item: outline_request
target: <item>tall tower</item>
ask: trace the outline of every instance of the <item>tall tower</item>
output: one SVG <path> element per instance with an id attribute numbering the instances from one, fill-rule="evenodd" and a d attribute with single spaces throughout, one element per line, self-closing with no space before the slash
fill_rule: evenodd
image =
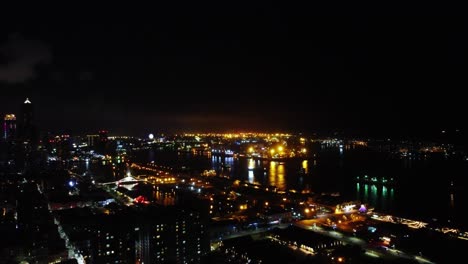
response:
<path id="1" fill-rule="evenodd" d="M 34 124 L 34 112 L 33 105 L 29 99 L 27 98 L 21 107 L 21 114 L 19 122 L 20 122 L 20 140 L 21 140 L 30 144 L 36 144 L 37 138 L 37 137 Z"/>
<path id="2" fill-rule="evenodd" d="M 3 139 L 7 142 L 13 142 L 16 137 L 16 116 L 13 114 L 7 114 L 4 116 L 3 129 Z"/>
<path id="3" fill-rule="evenodd" d="M 99 137 L 99 141 L 98 145 L 96 149 L 100 154 L 106 154 L 107 149 L 108 145 L 108 131 L 106 130 L 100 130 L 98 133 Z"/>

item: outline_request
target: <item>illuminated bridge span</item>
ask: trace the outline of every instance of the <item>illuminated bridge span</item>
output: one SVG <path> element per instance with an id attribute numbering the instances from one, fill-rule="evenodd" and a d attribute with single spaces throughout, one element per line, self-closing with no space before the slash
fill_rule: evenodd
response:
<path id="1" fill-rule="evenodd" d="M 99 185 L 114 185 L 118 187 L 123 187 L 129 190 L 131 190 L 141 182 L 146 182 L 146 179 L 139 179 L 135 178 L 130 175 L 128 175 L 128 176 L 117 181 L 113 182 L 100 183 Z"/>
<path id="2" fill-rule="evenodd" d="M 141 182 L 145 182 L 145 180 L 137 179 L 131 176 L 127 176 L 127 177 L 121 179 L 115 182 L 115 183 L 120 184 L 128 184 Z"/>
<path id="3" fill-rule="evenodd" d="M 129 175 L 128 176 L 116 182 L 118 187 L 123 187 L 129 190 L 131 190 L 141 182 L 145 182 L 147 180 L 140 180 L 133 177 Z"/>

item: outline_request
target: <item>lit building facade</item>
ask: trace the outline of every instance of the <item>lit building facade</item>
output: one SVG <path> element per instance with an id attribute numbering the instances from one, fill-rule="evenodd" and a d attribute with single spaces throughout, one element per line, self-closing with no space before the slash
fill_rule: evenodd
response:
<path id="1" fill-rule="evenodd" d="M 17 124 L 16 123 L 16 116 L 13 114 L 7 114 L 4 116 L 3 129 L 3 139 L 7 142 L 12 142 L 16 137 Z"/>
<path id="2" fill-rule="evenodd" d="M 206 226 L 197 212 L 174 207 L 155 207 L 149 206 L 145 208 L 133 208 L 110 214 L 97 213 L 87 208 L 64 210 L 60 211 L 59 216 L 61 224 L 65 227 L 65 231 L 70 239 L 87 263 L 200 263 L 202 257 L 209 250 L 209 243 L 206 231 Z"/>
<path id="3" fill-rule="evenodd" d="M 209 243 L 206 231 L 206 225 L 198 212 L 173 207 L 165 208 L 151 209 L 145 212 L 138 225 L 139 233 L 139 238 L 136 244 L 137 261 L 141 263 L 159 263 L 163 262 L 176 263 L 200 263 L 202 256 L 207 253 Z"/>
<path id="4" fill-rule="evenodd" d="M 99 139 L 99 135 L 89 135 L 85 136 L 87 137 L 87 143 L 88 147 L 93 147 L 98 144 Z"/>

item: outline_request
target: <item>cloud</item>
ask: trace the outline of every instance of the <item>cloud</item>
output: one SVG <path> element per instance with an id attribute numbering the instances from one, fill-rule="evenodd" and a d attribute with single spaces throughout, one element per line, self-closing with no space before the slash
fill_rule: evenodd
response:
<path id="1" fill-rule="evenodd" d="M 44 42 L 38 40 L 28 39 L 19 34 L 14 34 L 9 36 L 7 42 L 0 46 L 0 57 L 6 58 L 6 63 L 0 65 L 0 81 L 3 81 L 11 83 L 20 83 L 28 80 L 34 77 L 36 73 L 35 67 L 39 64 L 46 64 L 50 62 L 52 57 L 50 49 Z"/>

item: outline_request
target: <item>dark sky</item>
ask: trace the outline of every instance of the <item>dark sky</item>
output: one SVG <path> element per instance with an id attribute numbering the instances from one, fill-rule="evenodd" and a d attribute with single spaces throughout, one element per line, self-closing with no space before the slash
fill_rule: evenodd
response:
<path id="1" fill-rule="evenodd" d="M 111 133 L 141 135 L 150 132 L 191 131 L 255 131 L 328 132 L 337 130 L 352 134 L 413 134 L 466 127 L 466 100 L 463 94 L 467 86 L 467 18 L 448 12 L 384 12 L 371 16 L 365 13 L 327 12 L 297 8 L 264 6 L 260 8 L 213 8 L 197 7 L 174 11 L 160 9 L 151 16 L 135 19 L 116 17 L 96 20 L 80 19 L 48 20 L 17 20 L 3 27 L 0 36 L 0 114 L 19 111 L 19 106 L 28 96 L 35 106 L 37 123 L 43 131 L 87 133 L 103 128 L 109 129 Z"/>

